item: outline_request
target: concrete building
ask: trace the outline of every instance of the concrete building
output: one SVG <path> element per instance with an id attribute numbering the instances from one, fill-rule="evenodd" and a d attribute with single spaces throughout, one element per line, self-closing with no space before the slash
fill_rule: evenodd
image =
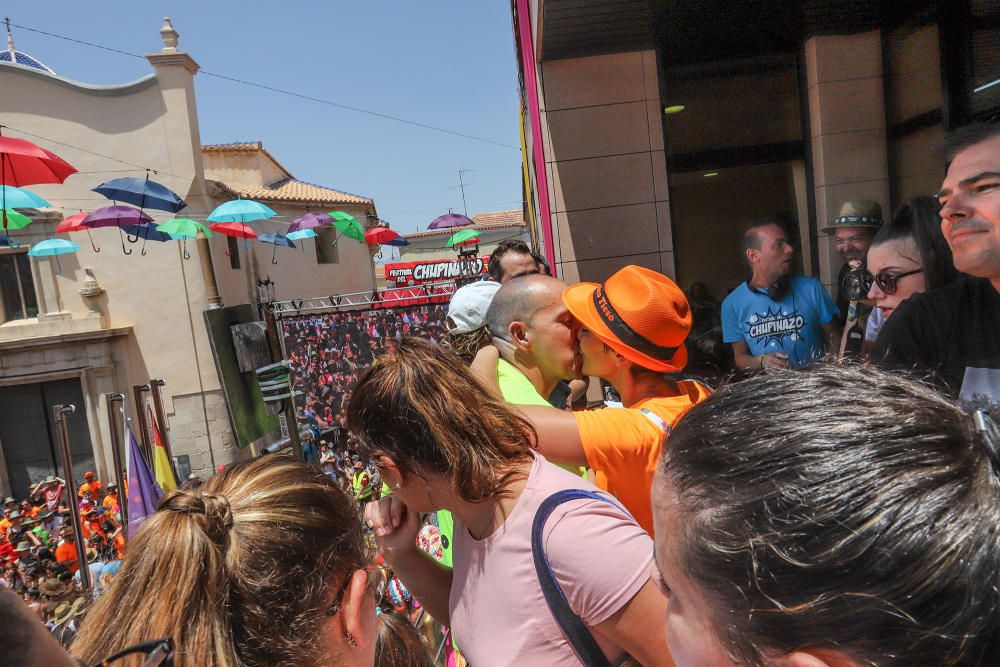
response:
<path id="1" fill-rule="evenodd" d="M 747 276 L 738 247 L 742 227 L 753 218 L 776 216 L 798 233 L 804 272 L 819 276 L 832 292 L 840 262 L 828 237 L 816 231 L 830 222 L 846 199 L 878 200 L 887 215 L 910 196 L 937 192 L 945 164 L 932 150 L 947 131 L 975 119 L 998 118 L 1000 106 L 1000 4 L 985 1 L 749 0 L 720 4 L 706 0 L 513 0 L 514 28 L 519 52 L 530 203 L 548 254 L 565 280 L 601 280 L 626 263 L 641 264 L 673 276 L 684 287 L 702 281 L 720 299 Z"/>
<path id="2" fill-rule="evenodd" d="M 198 62 L 177 47 L 179 36 L 167 20 L 160 32 L 164 48 L 147 56 L 153 72 L 135 82 L 111 86 L 95 86 L 64 79 L 10 45 L 0 56 L 0 124 L 4 135 L 26 138 L 60 155 L 79 170 L 62 184 L 29 186 L 54 207 L 34 212 L 35 223 L 10 234 L 18 247 L 0 247 L 0 402 L 0 494 L 23 495 L 29 483 L 58 471 L 52 405 L 72 402 L 77 410 L 68 420 L 77 477 L 93 468 L 102 479 L 111 479 L 113 467 L 106 394 L 123 391 L 128 397 L 129 415 L 143 414 L 145 406 L 132 402 L 132 386 L 163 378 L 164 423 L 175 457 L 183 457 L 197 475 L 248 455 L 238 444 L 203 313 L 213 308 L 255 303 L 257 279 L 270 275 L 279 299 L 372 289 L 369 247 L 359 244 L 331 246 L 327 235 L 298 249 L 278 249 L 278 265 L 271 264 L 271 246 L 251 243 L 248 249 L 221 236 L 186 241 L 187 259 L 179 241 L 129 245 L 125 255 L 117 229 L 93 229 L 93 246 L 85 234 L 73 234 L 82 250 L 59 258 L 28 258 L 28 245 L 51 236 L 62 216 L 111 204 L 90 190 L 106 179 L 147 174 L 179 194 L 189 205 L 179 216 L 203 220 L 216 205 L 237 195 L 258 198 L 275 208 L 280 218 L 252 225 L 257 232 L 279 231 L 305 210 L 342 209 L 363 219 L 376 214 L 374 200 L 300 182 L 258 143 L 202 147 L 194 85 Z M 150 211 L 159 222 L 173 215 Z"/>

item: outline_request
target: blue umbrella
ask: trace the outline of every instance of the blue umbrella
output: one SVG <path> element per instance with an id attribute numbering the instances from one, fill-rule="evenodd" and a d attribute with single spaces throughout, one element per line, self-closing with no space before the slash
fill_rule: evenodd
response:
<path id="1" fill-rule="evenodd" d="M 145 246 L 146 241 L 154 241 L 163 242 L 175 240 L 173 236 L 168 233 L 157 230 L 155 223 L 143 223 L 124 226 L 123 231 L 131 237 L 140 238 L 143 240 L 143 246 L 141 250 L 141 255 L 146 255 Z"/>
<path id="2" fill-rule="evenodd" d="M 145 178 L 129 177 L 118 178 L 106 182 L 99 185 L 92 190 L 114 201 L 121 201 L 138 206 L 142 209 L 148 208 L 167 211 L 175 213 L 186 207 L 186 203 L 178 195 L 159 183 L 149 180 L 148 173 Z"/>
<path id="3" fill-rule="evenodd" d="M 279 233 L 266 233 L 258 236 L 258 241 L 271 244 L 274 246 L 272 254 L 271 264 L 278 264 L 276 257 L 276 250 L 278 246 L 293 248 L 297 246 L 286 236 Z"/>
<path id="4" fill-rule="evenodd" d="M 6 208 L 12 209 L 25 208 L 35 208 L 50 207 L 49 203 L 37 195 L 27 190 L 10 186 L 2 185 L 2 195 L 6 204 Z"/>
<path id="5" fill-rule="evenodd" d="M 61 266 L 58 259 L 58 255 L 71 253 L 75 253 L 80 249 L 80 245 L 68 240 L 56 238 L 42 241 L 31 246 L 28 252 L 29 256 L 41 257 L 50 256 L 56 257 L 56 274 L 61 275 Z"/>
<path id="6" fill-rule="evenodd" d="M 399 236 L 385 243 L 385 245 L 395 246 L 399 247 L 408 246 L 410 243 L 405 237 Z"/>

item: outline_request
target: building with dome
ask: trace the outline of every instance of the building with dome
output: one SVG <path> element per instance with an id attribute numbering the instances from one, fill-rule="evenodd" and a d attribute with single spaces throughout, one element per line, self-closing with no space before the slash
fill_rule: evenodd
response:
<path id="1" fill-rule="evenodd" d="M 238 241 L 217 234 L 212 239 L 127 244 L 113 227 L 70 235 L 82 249 L 58 258 L 27 256 L 29 245 L 51 237 L 64 216 L 112 204 L 91 189 L 107 179 L 148 175 L 180 195 L 189 204 L 178 216 L 203 221 L 218 204 L 239 196 L 261 200 L 279 213 L 277 218 L 252 225 L 258 233 L 283 231 L 294 218 L 310 210 L 343 210 L 363 222 L 378 223 L 375 199 L 301 181 L 258 141 L 202 145 L 194 83 L 200 65 L 178 46 L 179 35 L 167 18 L 160 32 L 163 48 L 146 56 L 152 71 L 136 81 L 115 85 L 91 85 L 62 78 L 38 58 L 18 50 L 8 27 L 6 51 L 0 52 L 0 87 L 4 92 L 0 121 L 2 135 L 25 138 L 59 155 L 79 170 L 62 184 L 27 186 L 52 206 L 29 212 L 34 223 L 11 233 L 12 245 L 0 248 L 0 437 L 0 495 L 23 496 L 30 483 L 59 471 L 52 405 L 70 403 L 77 407 L 68 422 L 76 476 L 91 468 L 104 480 L 114 477 L 110 426 L 107 394 L 123 393 L 138 436 L 148 394 L 135 398 L 132 387 L 162 378 L 164 430 L 181 471 L 207 476 L 217 467 L 249 456 L 257 445 L 267 444 L 277 422 L 240 402 L 247 397 L 225 390 L 248 375 L 231 364 L 233 341 L 228 324 L 257 320 L 258 281 L 271 280 L 278 300 L 374 290 L 370 247 L 358 242 L 332 244 L 325 236 L 291 249 Z M 174 215 L 150 211 L 158 222 Z"/>

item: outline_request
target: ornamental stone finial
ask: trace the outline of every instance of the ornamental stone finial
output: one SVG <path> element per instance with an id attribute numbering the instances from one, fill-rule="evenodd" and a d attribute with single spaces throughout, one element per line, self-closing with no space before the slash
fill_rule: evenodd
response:
<path id="1" fill-rule="evenodd" d="M 164 47 L 160 52 L 167 53 L 175 53 L 177 49 L 179 34 L 174 28 L 169 17 L 165 17 L 163 25 L 159 31 Z"/>

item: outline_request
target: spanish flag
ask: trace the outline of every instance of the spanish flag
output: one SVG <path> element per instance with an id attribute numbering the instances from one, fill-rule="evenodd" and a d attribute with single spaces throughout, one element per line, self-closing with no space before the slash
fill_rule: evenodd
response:
<path id="1" fill-rule="evenodd" d="M 173 473 L 162 435 L 155 418 L 148 404 L 147 408 L 154 444 L 153 463 L 155 479 L 164 493 L 177 489 L 177 483 Z"/>

